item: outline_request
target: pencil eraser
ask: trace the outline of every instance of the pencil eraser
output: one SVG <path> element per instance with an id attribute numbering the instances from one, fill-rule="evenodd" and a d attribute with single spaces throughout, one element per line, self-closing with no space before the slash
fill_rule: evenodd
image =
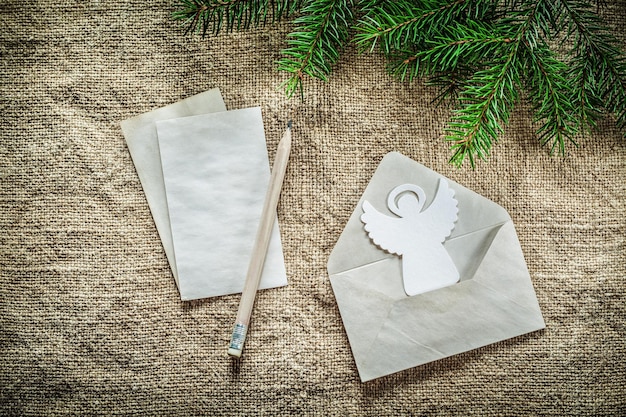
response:
<path id="1" fill-rule="evenodd" d="M 229 348 L 228 351 L 228 355 L 235 357 L 240 358 L 242 353 L 242 350 L 231 348 Z"/>

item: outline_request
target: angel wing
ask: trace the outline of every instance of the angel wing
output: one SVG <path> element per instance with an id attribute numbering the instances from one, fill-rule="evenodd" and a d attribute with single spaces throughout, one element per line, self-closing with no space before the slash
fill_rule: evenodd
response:
<path id="1" fill-rule="evenodd" d="M 411 243 L 414 239 L 413 231 L 407 227 L 406 220 L 399 217 L 391 217 L 380 212 L 367 201 L 364 201 L 362 207 L 364 212 L 361 216 L 361 220 L 364 224 L 364 229 L 367 231 L 370 238 L 376 245 L 390 253 L 394 254 L 401 255 L 410 249 Z"/>
<path id="2" fill-rule="evenodd" d="M 441 177 L 435 197 L 429 207 L 422 212 L 421 216 L 430 226 L 430 230 L 431 236 L 439 242 L 443 242 L 451 233 L 455 226 L 454 224 L 458 218 L 458 202 L 454 197 L 455 192 L 448 185 L 447 181 Z"/>

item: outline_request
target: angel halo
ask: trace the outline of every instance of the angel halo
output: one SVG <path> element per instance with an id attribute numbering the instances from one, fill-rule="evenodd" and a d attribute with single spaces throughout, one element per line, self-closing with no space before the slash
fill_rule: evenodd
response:
<path id="1" fill-rule="evenodd" d="M 371 241 L 381 249 L 401 257 L 404 289 L 407 295 L 411 296 L 452 285 L 459 281 L 459 272 L 443 244 L 454 228 L 458 212 L 457 201 L 452 190 L 445 179 L 440 179 L 436 194 L 430 205 L 425 210 L 426 194 L 422 188 L 414 184 L 403 184 L 392 189 L 387 198 L 388 209 L 395 217 L 381 213 L 367 200 L 363 201 L 361 220 Z"/>

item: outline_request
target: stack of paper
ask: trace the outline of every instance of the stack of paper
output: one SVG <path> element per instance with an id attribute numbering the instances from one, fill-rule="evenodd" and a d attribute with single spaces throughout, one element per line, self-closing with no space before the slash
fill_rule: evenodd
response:
<path id="1" fill-rule="evenodd" d="M 121 126 L 141 182 L 182 300 L 190 300 L 235 293 L 242 291 L 270 176 L 270 170 L 260 107 L 228 111 L 217 88 L 151 112 L 123 121 Z M 263 289 L 286 285 L 287 281 L 278 224 L 276 220 L 259 288 Z"/>

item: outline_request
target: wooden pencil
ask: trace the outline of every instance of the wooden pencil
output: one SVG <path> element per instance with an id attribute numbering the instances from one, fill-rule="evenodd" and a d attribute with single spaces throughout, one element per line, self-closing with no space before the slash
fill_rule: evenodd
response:
<path id="1" fill-rule="evenodd" d="M 291 120 L 278 146 L 267 192 L 248 270 L 237 315 L 228 350 L 229 355 L 237 358 L 241 356 L 250 321 L 252 309 L 258 288 L 273 226 L 278 202 L 289 158 L 291 146 Z"/>

